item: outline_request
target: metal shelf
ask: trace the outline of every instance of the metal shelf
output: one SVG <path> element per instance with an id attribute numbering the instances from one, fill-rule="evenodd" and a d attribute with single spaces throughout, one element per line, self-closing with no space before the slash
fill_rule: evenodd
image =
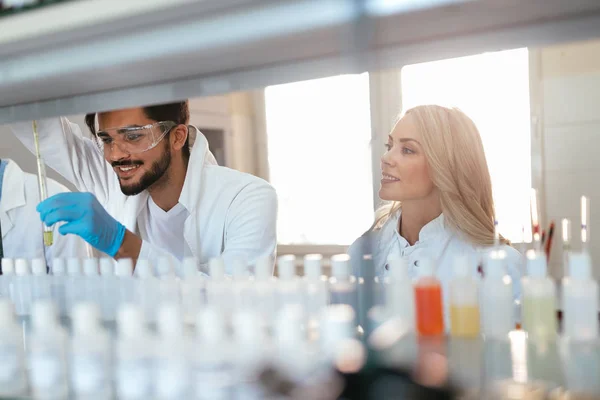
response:
<path id="1" fill-rule="evenodd" d="M 161 0 L 149 1 L 87 0 L 65 3 L 0 19 L 0 123 L 140 105 L 255 88 L 273 84 L 343 73 L 353 73 L 405 65 L 411 63 L 486 51 L 600 37 L 600 3 L 596 0 L 492 0 L 469 1 L 449 0 L 283 0 Z"/>

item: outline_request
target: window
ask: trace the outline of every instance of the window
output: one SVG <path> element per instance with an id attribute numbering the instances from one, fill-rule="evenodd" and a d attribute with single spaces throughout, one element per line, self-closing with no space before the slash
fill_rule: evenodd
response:
<path id="1" fill-rule="evenodd" d="M 531 230 L 529 210 L 529 196 L 531 185 L 531 146 L 528 49 L 517 49 L 406 66 L 402 70 L 401 84 L 403 108 L 407 109 L 420 104 L 435 104 L 458 107 L 471 117 L 480 131 L 492 180 L 494 201 L 500 232 L 511 241 L 522 242 L 524 228 L 526 241 L 531 241 Z"/>
<path id="2" fill-rule="evenodd" d="M 266 87 L 265 96 L 269 169 L 270 180 L 278 192 L 279 202 L 278 225 L 278 240 L 280 244 L 295 245 L 349 245 L 368 228 L 373 221 L 372 177 L 370 140 L 371 134 L 368 74 L 346 75 Z"/>

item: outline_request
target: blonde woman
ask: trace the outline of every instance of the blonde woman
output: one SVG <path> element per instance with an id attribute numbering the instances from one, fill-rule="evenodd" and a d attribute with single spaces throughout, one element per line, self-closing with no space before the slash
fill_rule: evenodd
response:
<path id="1" fill-rule="evenodd" d="M 460 255 L 468 255 L 473 261 L 473 274 L 478 275 L 477 266 L 485 252 L 494 244 L 494 210 L 491 181 L 480 135 L 473 121 L 460 110 L 433 105 L 423 105 L 409 110 L 401 117 L 388 137 L 387 151 L 381 159 L 382 177 L 379 195 L 381 199 L 390 203 L 378 210 L 373 227 L 354 243 L 349 250 L 357 275 L 363 275 L 359 261 L 366 252 L 372 254 L 376 276 L 387 275 L 387 261 L 390 256 L 402 257 L 408 262 L 411 276 L 417 276 L 420 259 L 427 257 L 433 260 L 437 268 L 436 274 L 442 283 L 446 310 L 448 306 L 449 283 L 452 278 L 453 260 Z M 522 256 L 502 238 L 501 245 L 507 256 L 507 272 L 512 276 L 515 299 L 519 298 L 520 290 L 519 281 Z"/>

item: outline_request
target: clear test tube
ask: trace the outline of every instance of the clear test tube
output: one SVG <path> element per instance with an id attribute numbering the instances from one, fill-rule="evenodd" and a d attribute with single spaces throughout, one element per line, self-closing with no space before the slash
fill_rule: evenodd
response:
<path id="1" fill-rule="evenodd" d="M 585 196 L 581 196 L 581 237 L 582 247 L 584 251 L 588 251 L 589 244 L 590 240 L 590 234 L 589 230 L 590 226 L 590 201 L 589 197 Z"/>
<path id="2" fill-rule="evenodd" d="M 37 125 L 37 121 L 34 120 L 32 124 L 33 130 L 34 139 L 38 173 L 38 183 L 40 198 L 40 202 L 45 200 L 48 196 L 47 187 L 47 182 L 45 166 L 43 160 L 41 156 L 39 144 L 39 137 Z M 53 243 L 53 232 L 52 228 L 47 226 L 43 223 L 43 241 L 45 246 L 51 246 Z"/>

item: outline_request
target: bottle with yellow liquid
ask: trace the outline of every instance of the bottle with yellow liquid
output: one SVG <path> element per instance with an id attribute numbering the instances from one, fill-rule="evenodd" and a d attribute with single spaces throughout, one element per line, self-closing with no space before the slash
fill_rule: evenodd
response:
<path id="1" fill-rule="evenodd" d="M 469 338 L 478 337 L 480 330 L 480 324 L 478 294 L 478 282 L 473 276 L 474 266 L 469 258 L 465 256 L 461 256 L 454 259 L 454 275 L 450 285 L 450 332 L 452 336 L 457 337 Z"/>

